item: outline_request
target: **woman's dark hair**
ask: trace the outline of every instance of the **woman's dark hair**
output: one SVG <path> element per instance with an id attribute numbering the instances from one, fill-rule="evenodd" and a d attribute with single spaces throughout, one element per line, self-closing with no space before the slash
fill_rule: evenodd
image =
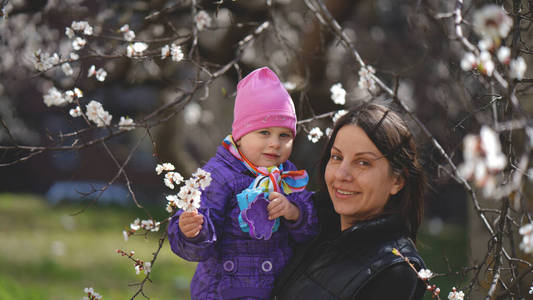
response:
<path id="1" fill-rule="evenodd" d="M 353 107 L 335 123 L 330 137 L 324 149 L 320 162 L 320 177 L 322 189 L 327 192 L 324 176 L 326 167 L 329 160 L 332 147 L 339 130 L 346 125 L 354 125 L 363 129 L 370 139 L 387 159 L 393 172 L 403 177 L 404 185 L 401 191 L 390 197 L 385 207 L 384 213 L 399 213 L 409 229 L 411 238 L 416 241 L 416 236 L 423 214 L 424 193 L 426 182 L 425 174 L 419 162 L 414 138 L 407 126 L 400 116 L 385 105 L 365 102 Z"/>

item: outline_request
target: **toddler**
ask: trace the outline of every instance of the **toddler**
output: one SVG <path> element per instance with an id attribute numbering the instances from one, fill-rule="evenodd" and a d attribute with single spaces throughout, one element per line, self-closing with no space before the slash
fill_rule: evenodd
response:
<path id="1" fill-rule="evenodd" d="M 316 213 L 312 206 L 311 193 L 304 189 L 309 178 L 304 170 L 298 171 L 289 160 L 296 131 L 296 116 L 292 99 L 275 74 L 269 68 L 263 67 L 252 72 L 238 83 L 234 111 L 232 134 L 226 137 L 214 156 L 202 169 L 211 173 L 212 183 L 202 192 L 200 208 L 194 212 L 178 211 L 171 219 L 168 229 L 169 242 L 174 253 L 187 260 L 199 262 L 191 284 L 191 299 L 268 299 L 275 279 L 292 255 L 293 243 L 307 241 L 317 233 Z"/>

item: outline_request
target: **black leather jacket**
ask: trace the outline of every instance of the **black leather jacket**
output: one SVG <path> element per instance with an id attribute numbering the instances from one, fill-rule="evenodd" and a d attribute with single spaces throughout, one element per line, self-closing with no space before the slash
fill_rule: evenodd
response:
<path id="1" fill-rule="evenodd" d="M 323 232 L 308 246 L 296 252 L 292 260 L 277 280 L 272 295 L 272 299 L 403 299 L 415 300 L 422 299 L 425 289 L 423 283 L 418 279 L 414 270 L 400 257 L 393 254 L 391 249 L 396 248 L 406 257 L 410 260 L 417 270 L 424 267 L 423 261 L 418 254 L 414 244 L 408 236 L 408 232 L 399 215 L 389 215 L 362 222 L 342 232 L 331 235 Z"/>

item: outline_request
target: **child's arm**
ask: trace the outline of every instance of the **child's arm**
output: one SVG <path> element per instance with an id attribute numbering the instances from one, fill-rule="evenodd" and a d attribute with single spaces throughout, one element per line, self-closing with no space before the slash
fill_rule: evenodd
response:
<path id="1" fill-rule="evenodd" d="M 211 257 L 217 256 L 214 252 L 217 239 L 217 229 L 221 230 L 223 222 L 226 201 L 232 194 L 231 190 L 223 176 L 215 171 L 211 171 L 212 181 L 210 185 L 202 192 L 201 199 L 201 206 L 197 213 L 190 213 L 179 211 L 172 217 L 169 223 L 168 232 L 169 241 L 172 251 L 179 256 L 190 261 L 203 261 Z"/>

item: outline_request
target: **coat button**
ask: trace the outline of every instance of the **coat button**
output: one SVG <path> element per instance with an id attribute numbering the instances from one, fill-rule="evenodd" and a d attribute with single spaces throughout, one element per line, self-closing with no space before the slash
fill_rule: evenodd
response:
<path id="1" fill-rule="evenodd" d="M 262 270 L 265 272 L 270 272 L 272 269 L 272 264 L 269 260 L 265 260 L 261 265 Z"/>
<path id="2" fill-rule="evenodd" d="M 223 268 L 225 271 L 230 272 L 234 270 L 234 262 L 230 260 L 228 260 L 223 263 Z"/>

